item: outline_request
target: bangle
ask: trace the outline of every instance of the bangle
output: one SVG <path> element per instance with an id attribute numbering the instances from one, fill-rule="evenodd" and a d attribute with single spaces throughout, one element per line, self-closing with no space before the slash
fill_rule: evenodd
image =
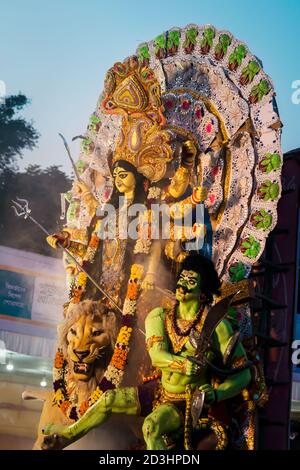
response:
<path id="1" fill-rule="evenodd" d="M 201 199 L 199 199 L 195 198 L 194 192 L 191 196 L 191 200 L 192 204 L 199 204 L 201 201 Z"/>

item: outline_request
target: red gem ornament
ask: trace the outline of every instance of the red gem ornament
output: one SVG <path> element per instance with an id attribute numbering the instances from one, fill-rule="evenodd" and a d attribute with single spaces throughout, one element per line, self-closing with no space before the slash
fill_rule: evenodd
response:
<path id="1" fill-rule="evenodd" d="M 187 110 L 189 109 L 190 105 L 189 101 L 188 100 L 184 100 L 182 104 L 182 109 L 186 111 Z"/>

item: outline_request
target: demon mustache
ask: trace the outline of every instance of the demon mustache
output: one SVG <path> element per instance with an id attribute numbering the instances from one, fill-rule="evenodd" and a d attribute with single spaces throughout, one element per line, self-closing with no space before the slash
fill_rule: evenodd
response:
<path id="1" fill-rule="evenodd" d="M 180 285 L 177 285 L 177 291 L 183 294 L 184 295 L 191 292 L 193 290 L 188 288 L 188 287 Z"/>

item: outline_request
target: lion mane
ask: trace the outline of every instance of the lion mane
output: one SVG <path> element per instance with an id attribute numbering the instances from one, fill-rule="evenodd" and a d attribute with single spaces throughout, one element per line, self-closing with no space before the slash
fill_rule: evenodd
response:
<path id="1" fill-rule="evenodd" d="M 114 312 L 110 311 L 102 305 L 100 301 L 85 300 L 76 304 L 69 304 L 65 310 L 64 319 L 58 328 L 58 346 L 62 351 L 64 356 L 67 360 L 68 366 L 68 373 L 66 378 L 67 384 L 71 394 L 75 394 L 78 398 L 78 402 L 85 401 L 96 388 L 102 378 L 111 358 L 118 331 L 118 321 Z M 33 449 L 39 449 L 43 439 L 43 435 L 42 431 L 46 424 L 50 423 L 61 424 L 72 424 L 69 420 L 63 413 L 59 407 L 53 405 L 54 392 L 50 391 L 45 397 L 35 396 L 34 392 L 27 394 L 27 398 L 36 398 L 44 400 L 44 405 L 40 420 L 37 439 Z"/>
<path id="2" fill-rule="evenodd" d="M 114 312 L 108 310 L 98 301 L 86 300 L 75 304 L 70 304 L 67 310 L 64 320 L 58 329 L 58 344 L 68 361 L 69 379 L 76 384 L 79 389 L 80 395 L 86 390 L 87 395 L 93 391 L 102 378 L 111 358 L 117 334 L 117 321 Z"/>

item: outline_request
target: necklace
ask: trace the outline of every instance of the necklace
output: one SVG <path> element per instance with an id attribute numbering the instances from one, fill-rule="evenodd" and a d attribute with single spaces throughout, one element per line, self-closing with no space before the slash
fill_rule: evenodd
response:
<path id="1" fill-rule="evenodd" d="M 177 302 L 174 306 L 173 306 L 171 314 L 172 324 L 175 331 L 178 336 L 188 336 L 193 328 L 194 328 L 199 321 L 201 317 L 205 307 L 205 303 L 203 302 L 202 302 L 198 311 L 194 319 L 190 321 L 188 320 L 181 320 L 181 323 L 186 323 L 187 327 L 184 329 L 180 327 L 178 323 L 180 320 L 176 318 L 176 311 L 178 304 Z"/>
<path id="2" fill-rule="evenodd" d="M 184 332 L 178 325 L 176 321 L 176 311 L 177 303 L 173 308 L 168 310 L 166 314 L 165 321 L 165 327 L 168 334 L 169 339 L 171 343 L 173 351 L 176 354 L 182 350 L 182 349 L 189 340 L 189 335 L 193 327 L 200 335 L 206 318 L 207 312 L 205 309 L 205 304 L 203 301 L 196 316 L 192 321 L 188 321 L 188 326 Z"/>

